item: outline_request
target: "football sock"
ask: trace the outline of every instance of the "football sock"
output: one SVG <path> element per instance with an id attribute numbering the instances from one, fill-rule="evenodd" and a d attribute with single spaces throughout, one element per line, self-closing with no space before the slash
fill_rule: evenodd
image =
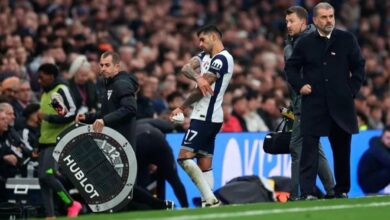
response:
<path id="1" fill-rule="evenodd" d="M 191 159 L 179 159 L 178 161 L 180 165 L 186 172 L 191 178 L 192 180 L 200 191 L 202 196 L 202 198 L 204 198 L 207 203 L 213 203 L 216 201 L 218 201 L 211 189 L 209 184 L 204 177 L 202 172 L 201 170 L 195 162 Z"/>
<path id="2" fill-rule="evenodd" d="M 203 177 L 204 177 L 206 181 L 209 185 L 212 191 L 214 187 L 214 180 L 213 171 L 211 168 L 210 170 L 204 171 L 203 172 Z"/>
<path id="3" fill-rule="evenodd" d="M 206 171 L 201 171 L 203 172 L 203 176 L 210 187 L 210 188 L 212 191 L 214 187 L 214 183 L 213 170 L 211 169 Z M 205 197 L 204 199 L 202 195 L 201 199 L 202 207 L 205 207 L 206 202 Z"/>

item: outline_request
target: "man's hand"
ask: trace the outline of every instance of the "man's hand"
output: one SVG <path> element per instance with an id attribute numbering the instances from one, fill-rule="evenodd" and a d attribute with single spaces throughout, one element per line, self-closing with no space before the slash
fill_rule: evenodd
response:
<path id="1" fill-rule="evenodd" d="M 78 122 L 85 121 L 86 117 L 87 116 L 83 113 L 78 113 L 76 116 L 75 121 Z"/>
<path id="2" fill-rule="evenodd" d="M 197 80 L 197 84 L 200 90 L 201 91 L 203 96 L 207 96 L 209 94 L 212 96 L 214 93 L 209 83 L 206 79 L 202 77 L 198 77 Z"/>
<path id="3" fill-rule="evenodd" d="M 311 86 L 309 84 L 305 84 L 300 90 L 300 94 L 303 95 L 307 95 L 311 94 L 312 90 Z"/>
<path id="4" fill-rule="evenodd" d="M 181 74 L 182 73 L 188 78 L 195 81 L 197 84 L 197 85 L 203 96 L 207 96 L 208 94 L 213 95 L 214 93 L 210 85 L 212 84 L 210 83 L 209 83 L 207 79 L 206 79 L 195 71 L 197 69 L 199 69 L 200 65 L 200 60 L 199 58 L 195 56 L 194 58 L 193 56 L 189 62 L 190 63 L 185 64 L 181 70 Z"/>
<path id="5" fill-rule="evenodd" d="M 92 127 L 93 125 L 93 130 L 96 132 L 100 133 L 103 129 L 104 125 L 104 123 L 103 119 L 98 119 L 93 123 Z"/>
<path id="6" fill-rule="evenodd" d="M 183 112 L 182 108 L 177 108 L 173 111 L 172 112 L 170 115 L 170 118 L 172 121 L 172 117 L 180 113 L 184 113 Z"/>
<path id="7" fill-rule="evenodd" d="M 16 156 L 12 154 L 8 154 L 8 155 L 3 156 L 4 161 L 5 161 L 9 164 L 13 166 L 16 166 L 17 165 L 17 161 L 18 161 Z"/>

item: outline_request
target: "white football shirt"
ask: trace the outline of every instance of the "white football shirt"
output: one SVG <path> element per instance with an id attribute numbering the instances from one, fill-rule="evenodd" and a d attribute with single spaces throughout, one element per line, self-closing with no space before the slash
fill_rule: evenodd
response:
<path id="1" fill-rule="evenodd" d="M 190 118 L 205 121 L 217 123 L 223 123 L 223 114 L 222 105 L 224 94 L 232 77 L 234 65 L 234 61 L 232 56 L 227 50 L 223 50 L 213 57 L 212 57 L 204 52 L 199 53 L 197 56 L 200 60 L 200 65 L 201 75 L 202 75 L 208 72 L 217 75 L 217 80 L 211 86 L 214 92 L 214 96 L 205 96 L 197 102 L 193 104 L 194 107 Z"/>

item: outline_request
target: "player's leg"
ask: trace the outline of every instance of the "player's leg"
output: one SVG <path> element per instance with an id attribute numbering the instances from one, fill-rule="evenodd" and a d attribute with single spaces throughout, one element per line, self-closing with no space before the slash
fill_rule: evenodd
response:
<path id="1" fill-rule="evenodd" d="M 221 123 L 220 123 L 203 122 L 207 128 L 208 129 L 204 129 L 203 142 L 202 143 L 198 151 L 198 165 L 202 171 L 203 175 L 203 176 L 206 180 L 211 190 L 213 190 L 214 186 L 214 179 L 212 167 L 212 160 L 214 152 L 215 144 L 215 139 L 222 125 Z M 220 205 L 220 202 L 215 200 L 211 202 L 211 203 L 204 198 L 202 198 L 202 205 L 207 206 L 216 206 Z M 204 199 L 205 201 L 204 203 L 203 201 Z"/>
<path id="2" fill-rule="evenodd" d="M 81 204 L 76 201 L 74 201 L 63 186 L 61 182 L 57 179 L 55 175 L 57 166 L 54 159 L 52 155 L 54 147 L 46 147 L 41 151 L 39 161 L 39 166 L 38 175 L 41 188 L 46 188 L 42 192 L 42 197 L 44 204 L 47 218 L 54 216 L 54 208 L 53 204 L 52 191 L 59 196 L 61 200 L 68 206 L 68 216 L 73 217 L 77 216 L 82 207 L 81 208 Z"/>
<path id="3" fill-rule="evenodd" d="M 55 212 L 54 208 L 53 199 L 52 197 L 53 191 L 49 183 L 51 174 L 47 173 L 50 172 L 50 166 L 51 168 L 50 160 L 46 159 L 50 156 L 48 148 L 45 148 L 40 150 L 39 159 L 38 176 L 41 189 L 42 199 L 42 200 L 45 211 L 45 215 L 50 218 L 55 216 Z"/>
<path id="4" fill-rule="evenodd" d="M 214 188 L 214 179 L 212 167 L 212 157 L 210 156 L 200 156 L 197 161 L 198 165 L 202 171 L 203 175 L 203 176 L 210 187 L 212 191 Z M 206 200 L 202 197 L 201 199 L 202 203 L 202 207 L 205 207 L 206 205 Z"/>
<path id="5" fill-rule="evenodd" d="M 193 152 L 190 152 L 184 149 L 181 149 L 179 154 L 178 161 L 179 164 L 190 177 L 197 187 L 201 193 L 202 198 L 204 198 L 206 202 L 213 203 L 218 200 L 217 199 L 213 193 L 208 183 L 205 178 L 204 179 L 203 173 L 199 167 L 195 162 L 193 159 L 195 155 Z"/>
<path id="6" fill-rule="evenodd" d="M 197 163 L 203 173 L 203 175 L 212 190 L 214 187 L 214 180 L 212 166 L 212 157 L 211 155 L 207 155 L 207 156 L 202 155 L 198 157 Z"/>
<path id="7" fill-rule="evenodd" d="M 191 120 L 190 126 L 185 135 L 183 139 L 182 146 L 178 158 L 178 162 L 179 164 L 191 178 L 201 193 L 201 196 L 205 199 L 208 204 L 213 204 L 218 201 L 211 189 L 208 183 L 204 177 L 202 171 L 193 159 L 196 155 L 200 148 L 198 148 L 206 143 L 209 135 L 209 128 L 205 122 L 197 120 Z"/>

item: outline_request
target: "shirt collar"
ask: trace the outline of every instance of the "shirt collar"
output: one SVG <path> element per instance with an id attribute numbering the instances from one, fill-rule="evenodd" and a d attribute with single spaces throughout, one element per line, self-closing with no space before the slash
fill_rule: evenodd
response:
<path id="1" fill-rule="evenodd" d="M 333 31 L 331 32 L 327 35 L 322 34 L 322 33 L 317 30 L 319 35 L 322 37 L 326 37 L 326 38 L 330 39 L 331 35 Z"/>

